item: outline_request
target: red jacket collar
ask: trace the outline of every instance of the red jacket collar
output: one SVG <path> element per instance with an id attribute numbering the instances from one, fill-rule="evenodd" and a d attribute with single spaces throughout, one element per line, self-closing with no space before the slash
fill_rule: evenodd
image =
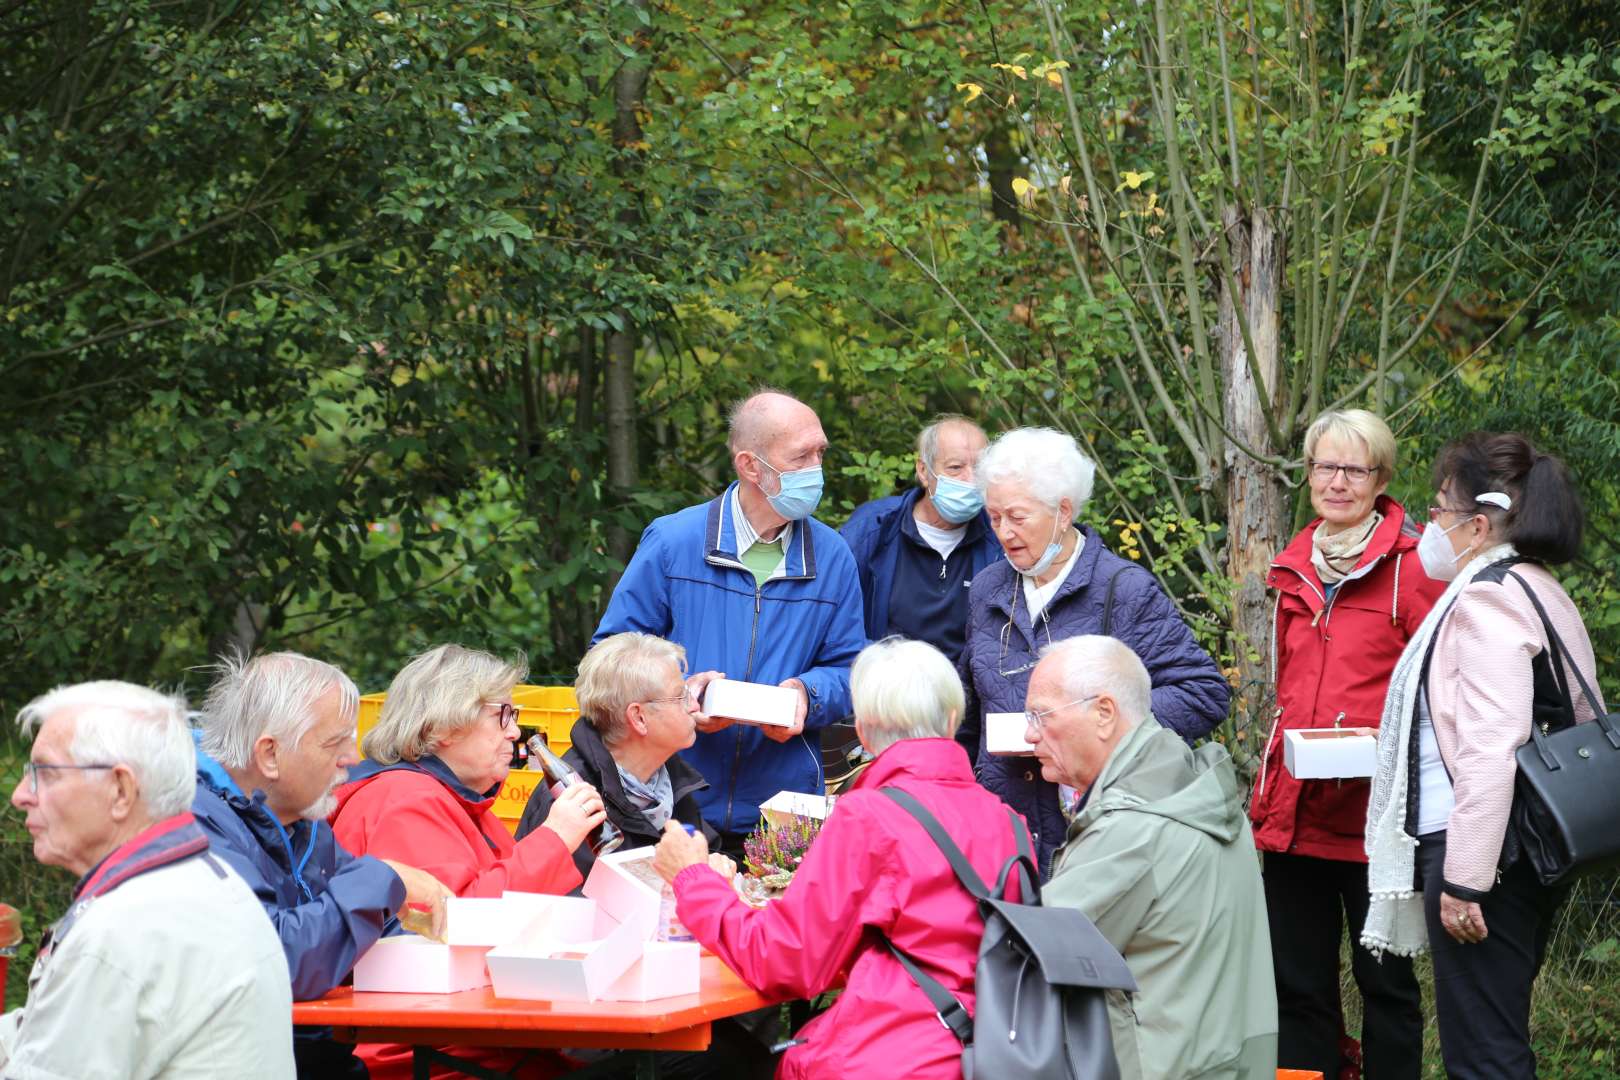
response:
<path id="1" fill-rule="evenodd" d="M 1323 519 L 1316 518 L 1300 531 L 1272 563 L 1267 579 L 1268 586 L 1286 593 L 1304 593 L 1313 605 L 1321 604 L 1324 588 L 1311 560 L 1313 536 Z M 1374 505 L 1384 516 L 1356 567 L 1358 571 L 1387 556 L 1415 550 L 1420 533 L 1415 527 L 1409 527 L 1409 520 L 1400 504 L 1386 495 L 1379 495 Z"/>

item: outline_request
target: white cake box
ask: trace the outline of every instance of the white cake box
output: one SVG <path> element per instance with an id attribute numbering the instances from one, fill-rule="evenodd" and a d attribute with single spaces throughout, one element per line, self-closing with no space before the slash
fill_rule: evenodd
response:
<path id="1" fill-rule="evenodd" d="M 1027 727 L 1026 713 L 1021 712 L 995 712 L 985 714 L 986 751 L 995 755 L 1030 755 L 1034 747 L 1023 738 Z"/>
<path id="2" fill-rule="evenodd" d="M 1362 727 L 1291 730 L 1285 732 L 1285 768 L 1297 779 L 1338 779 L 1371 777 L 1375 770 L 1377 751 L 1376 729 Z"/>
<path id="3" fill-rule="evenodd" d="M 612 1001 L 643 1002 L 666 997 L 698 993 L 701 948 L 696 942 L 666 942 L 654 940 L 646 943 L 643 954 L 603 995 L 604 999 Z"/>
<path id="4" fill-rule="evenodd" d="M 759 806 L 761 813 L 768 823 L 774 827 L 782 824 L 789 818 L 797 816 L 825 821 L 837 796 L 827 796 L 788 791 L 783 791 L 774 795 Z"/>
<path id="5" fill-rule="evenodd" d="M 455 946 L 439 944 L 413 934 L 381 938 L 364 953 L 354 968 L 354 990 L 362 992 L 435 993 L 442 994 L 480 988 L 489 985 L 484 956 L 490 950 L 484 946 Z"/>
<path id="6" fill-rule="evenodd" d="M 703 697 L 702 710 L 707 715 L 748 724 L 788 727 L 793 726 L 800 692 L 791 688 L 725 679 L 716 679 L 707 684 Z"/>
<path id="7" fill-rule="evenodd" d="M 642 1001 L 697 992 L 700 949 L 692 943 L 662 943 L 655 941 L 662 882 L 651 868 L 655 848 L 648 846 L 598 857 L 584 888 L 585 899 L 567 898 L 540 914 L 515 940 L 489 951 L 486 957 L 496 996 L 526 999 L 582 1001 L 609 1000 Z"/>

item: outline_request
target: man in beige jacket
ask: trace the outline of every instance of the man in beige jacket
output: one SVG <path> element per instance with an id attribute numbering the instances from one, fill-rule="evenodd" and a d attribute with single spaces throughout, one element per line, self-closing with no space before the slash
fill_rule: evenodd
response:
<path id="1" fill-rule="evenodd" d="M 1099 636 L 1081 636 L 1047 647 L 1028 684 L 1026 733 L 1045 778 L 1085 793 L 1042 897 L 1045 904 L 1074 906 L 1084 912 L 1124 957 L 1140 988 L 1134 997 L 1109 991 L 1111 1027 L 1123 1078 L 1271 1078 L 1276 1068 L 1277 1013 L 1265 903 L 1259 867 L 1237 777 L 1226 749 L 1213 743 L 1192 751 L 1176 734 L 1151 721 L 1149 675 L 1139 658 L 1119 640 Z"/>

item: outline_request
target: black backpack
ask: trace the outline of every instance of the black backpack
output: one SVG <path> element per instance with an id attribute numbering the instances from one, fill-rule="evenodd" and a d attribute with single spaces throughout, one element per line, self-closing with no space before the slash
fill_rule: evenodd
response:
<path id="1" fill-rule="evenodd" d="M 1002 868 L 992 893 L 935 817 L 910 794 L 895 787 L 879 789 L 920 823 L 950 864 L 962 886 L 975 898 L 985 925 L 975 971 L 976 1016 L 972 1016 L 947 989 L 889 941 L 890 950 L 929 999 L 942 1023 L 963 1044 L 962 1067 L 965 1080 L 1017 1077 L 1021 1080 L 1118 1080 L 1120 1074 L 1112 1043 L 1105 991 L 1136 992 L 1137 986 L 1123 959 L 1083 913 L 1075 909 L 1041 906 L 1038 878 L 1027 833 L 1017 815 L 1008 809 L 1018 850 Z M 1005 900 L 1006 885 L 1016 867 L 1020 877 L 1021 903 Z"/>

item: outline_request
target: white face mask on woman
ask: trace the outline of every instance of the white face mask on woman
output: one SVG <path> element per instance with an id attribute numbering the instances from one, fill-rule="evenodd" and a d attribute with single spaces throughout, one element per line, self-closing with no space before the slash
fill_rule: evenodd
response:
<path id="1" fill-rule="evenodd" d="M 1466 519 L 1447 529 L 1432 521 L 1426 525 L 1417 547 L 1418 556 L 1425 571 L 1430 578 L 1439 581 L 1449 581 L 1455 578 L 1458 572 L 1458 561 L 1468 552 L 1456 553 L 1448 539 L 1448 534 L 1472 519 Z"/>

